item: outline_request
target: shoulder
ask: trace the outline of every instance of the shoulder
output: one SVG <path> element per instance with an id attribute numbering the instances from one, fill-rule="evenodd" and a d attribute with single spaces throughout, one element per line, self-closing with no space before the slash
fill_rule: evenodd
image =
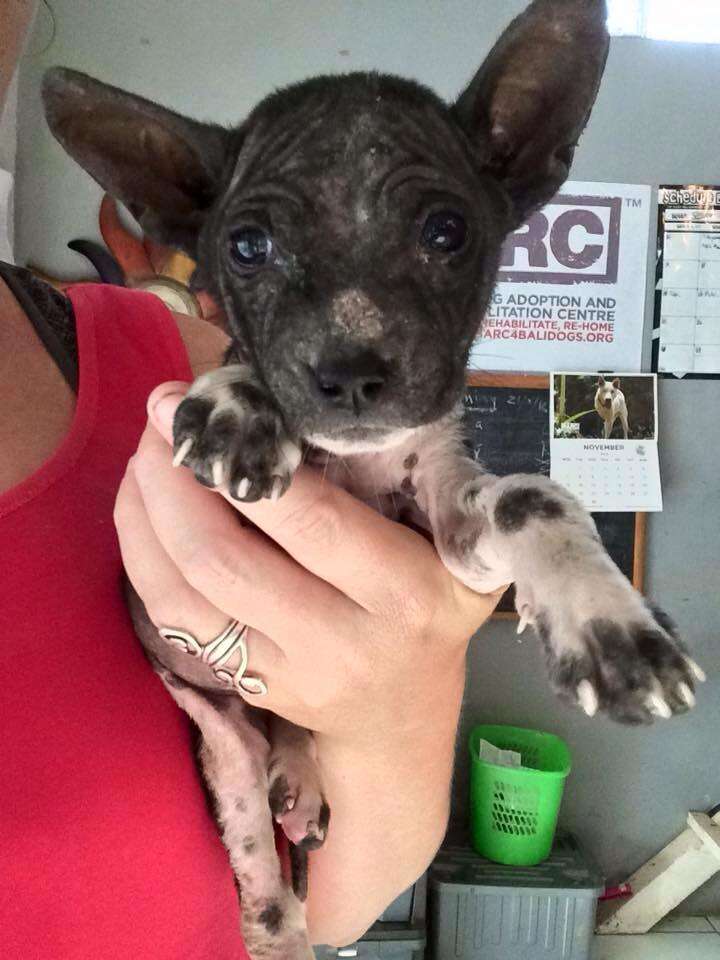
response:
<path id="1" fill-rule="evenodd" d="M 225 333 L 215 326 L 202 319 L 178 313 L 172 313 L 173 317 L 187 352 L 193 374 L 197 376 L 222 364 L 226 352 L 230 344 L 230 340 Z"/>
<path id="2" fill-rule="evenodd" d="M 77 362 L 77 351 L 75 319 L 71 302 L 66 296 L 28 270 L 2 263 L 0 272 L 14 293 L 25 297 L 24 306 L 27 312 L 29 300 L 35 315 L 42 318 L 45 324 L 51 327 L 61 342 L 66 354 L 73 362 Z M 171 312 L 187 353 L 193 373 L 198 375 L 221 364 L 230 341 L 226 334 L 218 327 L 204 320 L 184 314 Z"/>

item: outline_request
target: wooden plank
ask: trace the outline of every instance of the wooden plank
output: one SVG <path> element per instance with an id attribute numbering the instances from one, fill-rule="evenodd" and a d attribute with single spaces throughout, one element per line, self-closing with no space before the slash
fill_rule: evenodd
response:
<path id="1" fill-rule="evenodd" d="M 642 867 L 628 881 L 635 892 L 631 899 L 620 902 L 609 901 L 599 906 L 597 934 L 645 934 L 669 913 L 683 902 L 688 896 L 720 870 L 720 862 L 708 852 L 691 829 L 687 829 L 657 856 Z"/>
<path id="2" fill-rule="evenodd" d="M 690 827 L 709 852 L 720 859 L 720 824 L 716 823 L 708 815 L 703 813 L 691 812 L 688 816 L 688 823 Z M 717 868 L 720 870 L 720 863 Z"/>
<path id="3" fill-rule="evenodd" d="M 493 373 L 466 371 L 466 383 L 471 386 L 504 387 L 515 389 L 534 389 L 541 390 L 549 388 L 549 376 L 545 374 L 499 373 Z"/>
<path id="4" fill-rule="evenodd" d="M 632 582 L 635 589 L 642 593 L 644 591 L 645 569 L 646 545 L 647 513 L 636 513 L 635 526 L 635 535 L 633 557 L 633 571 Z"/>
<path id="5" fill-rule="evenodd" d="M 713 817 L 692 813 L 687 820 L 692 824 L 654 857 L 636 871 L 627 881 L 635 892 L 630 899 L 622 901 L 609 901 L 599 904 L 596 933 L 601 934 L 645 934 L 702 885 L 720 871 L 720 848 L 717 837 L 720 832 L 720 813 Z"/>

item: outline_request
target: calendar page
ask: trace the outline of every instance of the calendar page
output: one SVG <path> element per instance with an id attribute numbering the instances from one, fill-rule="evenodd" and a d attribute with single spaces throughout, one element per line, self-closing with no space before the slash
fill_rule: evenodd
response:
<path id="1" fill-rule="evenodd" d="M 688 187 L 661 187 L 659 193 L 658 274 L 655 315 L 654 369 L 665 374 L 705 376 L 720 374 L 720 188 L 692 186 Z"/>
<path id="2" fill-rule="evenodd" d="M 600 376 L 574 373 L 552 373 L 550 379 L 550 476 L 571 491 L 590 512 L 653 512 L 662 510 L 662 496 L 659 467 L 657 432 L 657 377 L 652 374 L 607 373 Z"/>

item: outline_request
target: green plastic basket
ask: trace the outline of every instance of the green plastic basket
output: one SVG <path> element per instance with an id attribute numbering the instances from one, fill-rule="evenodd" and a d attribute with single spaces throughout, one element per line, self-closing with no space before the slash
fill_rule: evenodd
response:
<path id="1" fill-rule="evenodd" d="M 480 725 L 473 729 L 470 739 L 471 769 L 471 830 L 473 846 L 481 856 L 502 864 L 522 866 L 536 865 L 548 857 L 553 843 L 565 782 L 572 766 L 568 746 L 557 736 L 532 730 L 500 725 Z M 479 758 L 479 742 L 485 740 L 502 750 L 512 750 L 521 754 L 522 767 L 514 768 L 487 763 Z"/>

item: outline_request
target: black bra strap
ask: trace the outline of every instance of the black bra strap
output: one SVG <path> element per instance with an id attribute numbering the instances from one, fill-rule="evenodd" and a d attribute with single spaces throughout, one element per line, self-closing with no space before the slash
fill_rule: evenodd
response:
<path id="1" fill-rule="evenodd" d="M 67 323 L 72 324 L 74 333 L 74 320 L 71 303 L 53 288 L 36 278 L 29 271 L 0 262 L 0 278 L 4 280 L 23 310 L 48 353 L 54 361 L 73 392 L 77 393 L 78 385 L 78 366 L 77 359 L 68 348 L 48 320 L 38 301 L 45 302 L 46 309 L 62 312 Z M 31 291 L 42 293 L 36 300 Z"/>

